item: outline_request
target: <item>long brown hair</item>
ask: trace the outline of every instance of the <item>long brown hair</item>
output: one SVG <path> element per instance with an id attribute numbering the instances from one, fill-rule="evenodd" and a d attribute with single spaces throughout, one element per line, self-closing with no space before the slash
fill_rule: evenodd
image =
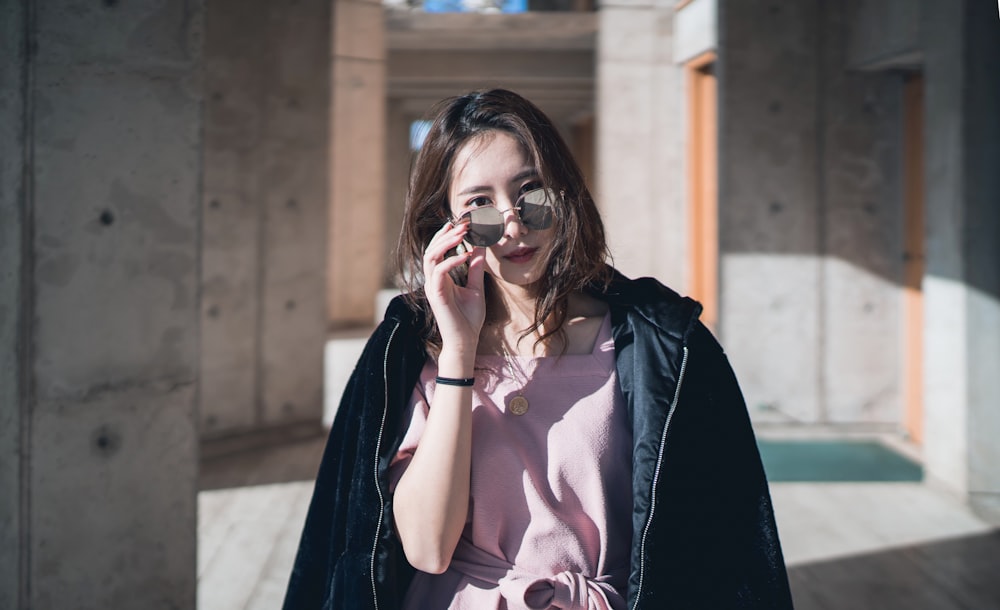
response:
<path id="1" fill-rule="evenodd" d="M 514 137 L 528 153 L 543 184 L 562 195 L 555 203 L 553 242 L 546 268 L 536 287 L 535 316 L 533 325 L 525 332 L 525 336 L 537 331 L 547 319 L 553 321 L 539 341 L 561 332 L 566 318 L 569 294 L 590 284 L 607 284 L 611 275 L 603 223 L 580 170 L 567 146 L 548 117 L 532 103 L 515 93 L 501 89 L 473 92 L 441 101 L 431 110 L 432 124 L 411 170 L 402 228 L 396 254 L 400 282 L 410 307 L 423 312 L 426 322 L 425 335 L 428 351 L 439 354 L 441 340 L 423 289 L 424 280 L 422 264 L 423 254 L 433 235 L 450 217 L 448 193 L 452 177 L 454 157 L 467 141 L 485 132 L 502 131 Z M 488 276 L 485 286 L 489 297 L 490 283 Z"/>

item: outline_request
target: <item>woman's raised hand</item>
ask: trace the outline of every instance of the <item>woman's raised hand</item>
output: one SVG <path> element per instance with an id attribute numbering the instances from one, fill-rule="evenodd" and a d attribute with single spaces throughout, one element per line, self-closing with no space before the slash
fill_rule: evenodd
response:
<path id="1" fill-rule="evenodd" d="M 474 357 L 486 311 L 483 284 L 485 253 L 484 248 L 475 248 L 471 251 L 451 256 L 446 255 L 461 243 L 468 229 L 467 223 L 449 223 L 444 225 L 432 238 L 424 254 L 423 263 L 426 296 L 434 314 L 442 340 L 442 351 L 456 349 Z M 457 285 L 449 273 L 464 264 L 468 264 L 468 277 L 465 286 Z"/>

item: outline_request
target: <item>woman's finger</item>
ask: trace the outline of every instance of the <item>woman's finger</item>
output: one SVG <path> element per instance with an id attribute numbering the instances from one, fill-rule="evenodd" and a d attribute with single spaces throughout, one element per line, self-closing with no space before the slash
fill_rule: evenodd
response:
<path id="1" fill-rule="evenodd" d="M 471 289 L 480 291 L 483 289 L 485 265 L 485 248 L 479 247 L 475 247 L 468 255 L 467 261 L 468 263 L 468 272 L 466 286 Z"/>
<path id="2" fill-rule="evenodd" d="M 435 264 L 446 258 L 448 252 L 456 247 L 464 238 L 468 228 L 463 224 L 453 227 L 447 225 L 440 230 L 431 240 L 426 249 L 424 255 L 424 260 L 425 268 L 428 263 Z"/>
<path id="3" fill-rule="evenodd" d="M 444 275 L 466 263 L 470 257 L 470 253 L 462 253 L 451 256 L 445 258 L 435 266 L 434 273 L 438 275 Z"/>

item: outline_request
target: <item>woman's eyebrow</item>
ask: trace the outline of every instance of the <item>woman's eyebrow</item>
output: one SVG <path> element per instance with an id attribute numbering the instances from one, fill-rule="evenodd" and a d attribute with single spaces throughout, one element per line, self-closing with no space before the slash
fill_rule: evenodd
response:
<path id="1" fill-rule="evenodd" d="M 513 177 L 510 181 L 512 183 L 520 182 L 528 178 L 538 178 L 538 172 L 533 168 L 529 168 L 524 170 L 523 170 Z"/>
<path id="2" fill-rule="evenodd" d="M 472 186 L 456 194 L 459 196 L 470 195 L 470 194 L 486 192 L 492 192 L 492 188 L 487 186 Z"/>
<path id="3" fill-rule="evenodd" d="M 527 168 L 518 173 L 509 180 L 509 183 L 516 183 L 524 180 L 528 178 L 538 178 L 538 172 L 533 168 Z M 456 194 L 460 196 L 468 195 L 476 193 L 489 192 L 493 191 L 492 187 L 483 185 L 478 185 L 469 187 Z"/>

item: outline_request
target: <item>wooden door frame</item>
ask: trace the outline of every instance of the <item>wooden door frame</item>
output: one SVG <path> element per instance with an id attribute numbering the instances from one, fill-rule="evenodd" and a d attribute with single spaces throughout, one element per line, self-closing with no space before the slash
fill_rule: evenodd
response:
<path id="1" fill-rule="evenodd" d="M 903 416 L 904 428 L 910 439 L 919 444 L 923 441 L 924 400 L 923 387 L 924 325 L 922 282 L 925 271 L 924 154 L 924 80 L 922 74 L 907 75 L 903 90 L 903 192 L 904 258 L 902 367 L 903 371 Z"/>
<path id="2" fill-rule="evenodd" d="M 698 55 L 684 65 L 688 109 L 687 168 L 688 200 L 688 293 L 703 304 L 702 321 L 713 330 L 718 330 L 718 251 L 718 142 L 717 79 L 709 69 L 718 59 L 713 50 Z"/>

